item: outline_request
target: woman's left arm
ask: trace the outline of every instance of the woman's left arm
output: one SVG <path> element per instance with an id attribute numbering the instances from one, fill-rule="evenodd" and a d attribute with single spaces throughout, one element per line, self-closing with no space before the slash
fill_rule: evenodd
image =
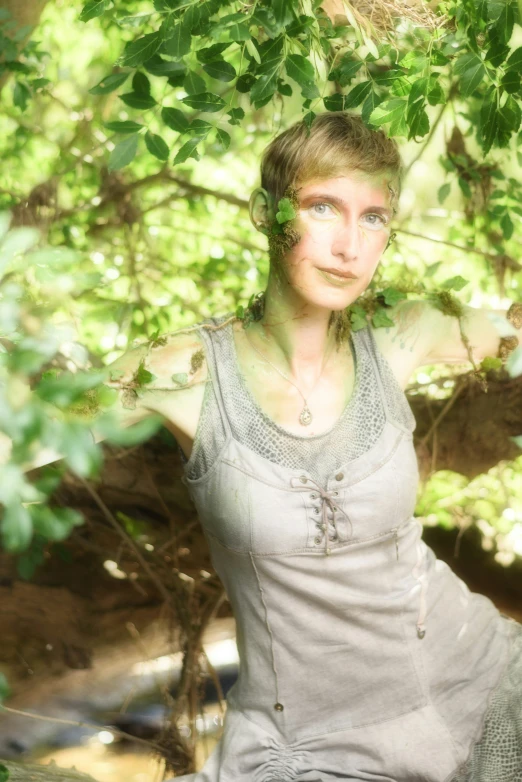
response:
<path id="1" fill-rule="evenodd" d="M 461 328 L 469 344 L 473 359 L 478 365 L 486 356 L 497 357 L 501 339 L 509 333 L 517 337 L 522 346 L 522 328 L 516 329 L 506 319 L 507 310 L 480 308 L 463 305 L 463 314 L 460 325 L 457 317 L 445 314 L 428 301 L 422 301 L 418 326 L 424 338 L 419 343 L 424 346 L 425 355 L 421 359 L 421 364 L 456 363 L 469 361 L 468 350 L 462 338 Z"/>

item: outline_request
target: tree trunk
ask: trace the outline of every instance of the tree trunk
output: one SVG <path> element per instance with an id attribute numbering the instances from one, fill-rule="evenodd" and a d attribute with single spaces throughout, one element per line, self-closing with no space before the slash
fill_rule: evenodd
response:
<path id="1" fill-rule="evenodd" d="M 29 26 L 33 28 L 38 24 L 43 10 L 48 0 L 7 0 L 3 0 L 1 7 L 9 12 L 16 25 L 13 29 L 5 31 L 7 35 L 12 36 L 16 31 L 22 27 Z M 0 74 L 0 91 L 11 74 L 10 71 L 6 71 Z M 18 44 L 18 50 L 22 49 L 32 33 L 31 29 Z"/>
<path id="2" fill-rule="evenodd" d="M 8 782 L 97 782 L 92 777 L 79 772 L 75 769 L 64 769 L 59 767 L 53 762 L 45 766 L 32 764 L 28 765 L 7 761 L 0 761 L 8 769 L 9 773 Z"/>

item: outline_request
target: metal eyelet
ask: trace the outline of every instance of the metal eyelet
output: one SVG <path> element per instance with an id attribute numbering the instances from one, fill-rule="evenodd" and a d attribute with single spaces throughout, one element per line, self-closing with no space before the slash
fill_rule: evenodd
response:
<path id="1" fill-rule="evenodd" d="M 320 536 L 316 536 L 314 539 L 314 541 L 316 545 L 320 545 L 322 541 L 322 537 Z"/>
<path id="2" fill-rule="evenodd" d="M 336 490 L 332 492 L 333 496 L 338 496 L 339 492 Z"/>
<path id="3" fill-rule="evenodd" d="M 316 515 L 320 513 L 320 509 L 316 507 L 313 510 L 313 511 Z"/>
<path id="4" fill-rule="evenodd" d="M 311 499 L 316 499 L 318 495 L 315 493 L 313 493 L 310 495 Z"/>
<path id="5" fill-rule="evenodd" d="M 302 475 L 301 477 L 300 475 L 300 479 L 302 483 L 307 483 L 307 479 L 308 480 L 306 476 Z"/>

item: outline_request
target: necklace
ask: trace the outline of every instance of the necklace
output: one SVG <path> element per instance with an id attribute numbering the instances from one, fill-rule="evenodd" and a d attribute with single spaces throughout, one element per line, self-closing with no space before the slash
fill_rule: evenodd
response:
<path id="1" fill-rule="evenodd" d="M 308 406 L 307 400 L 297 385 L 291 380 L 265 357 L 247 337 L 245 331 L 245 336 L 248 342 L 253 349 L 285 379 L 293 385 L 300 393 L 304 401 L 304 406 L 299 416 L 299 423 L 304 426 L 308 426 L 312 422 L 313 418 L 312 414 Z M 324 371 L 327 361 L 325 361 L 318 379 L 309 395 L 312 394 L 320 380 Z"/>

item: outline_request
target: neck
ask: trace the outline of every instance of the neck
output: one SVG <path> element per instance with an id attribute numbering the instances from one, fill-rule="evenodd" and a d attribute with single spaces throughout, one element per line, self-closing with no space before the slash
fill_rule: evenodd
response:
<path id="1" fill-rule="evenodd" d="M 325 366 L 325 362 L 336 349 L 334 328 L 327 330 L 332 310 L 311 305 L 299 298 L 289 285 L 278 279 L 271 269 L 265 295 L 263 318 L 248 326 L 249 338 L 264 354 L 285 371 L 285 364 L 297 384 L 301 383 L 305 386 L 311 386 L 318 380 Z"/>

